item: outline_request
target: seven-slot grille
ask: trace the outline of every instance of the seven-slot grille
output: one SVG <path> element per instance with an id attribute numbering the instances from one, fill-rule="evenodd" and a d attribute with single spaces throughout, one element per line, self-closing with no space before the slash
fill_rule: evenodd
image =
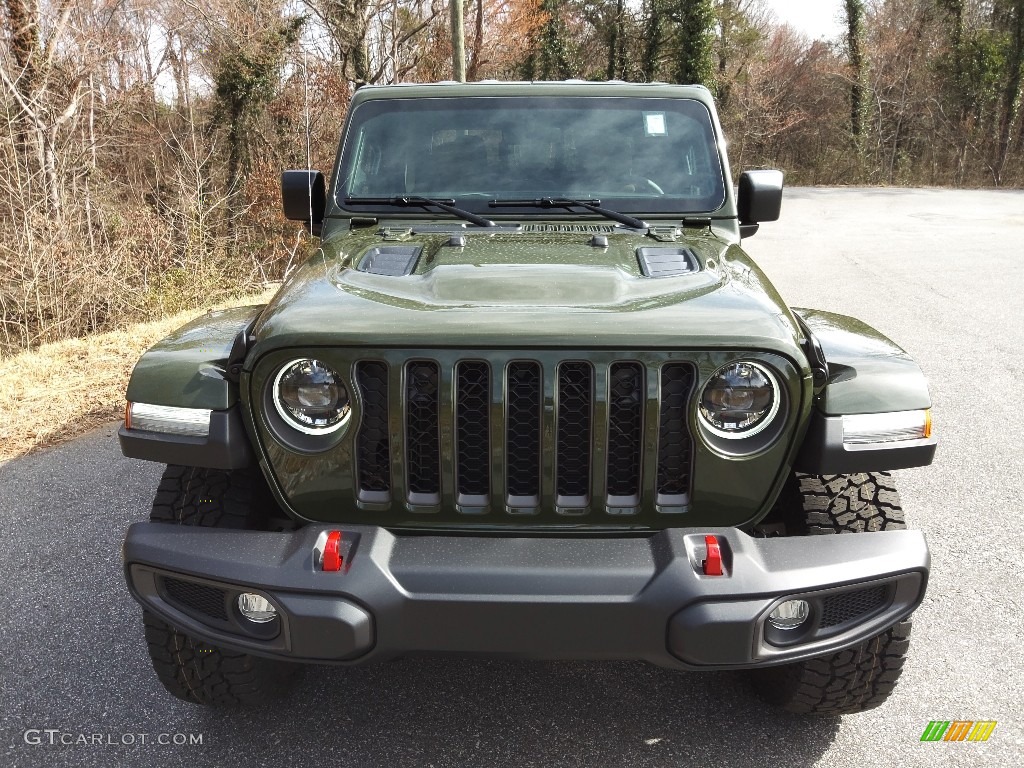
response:
<path id="1" fill-rule="evenodd" d="M 498 511 L 513 515 L 554 514 L 568 516 L 598 512 L 613 515 L 636 515 L 646 499 L 662 512 L 680 512 L 689 502 L 693 445 L 687 415 L 695 378 L 695 366 L 688 362 L 670 362 L 654 366 L 631 360 L 567 360 L 546 364 L 530 359 L 437 361 L 417 358 L 395 367 L 380 361 L 358 361 L 354 380 L 361 396 L 361 417 L 355 440 L 357 497 L 364 503 L 403 503 L 414 512 L 435 512 L 448 492 L 462 515 Z"/>

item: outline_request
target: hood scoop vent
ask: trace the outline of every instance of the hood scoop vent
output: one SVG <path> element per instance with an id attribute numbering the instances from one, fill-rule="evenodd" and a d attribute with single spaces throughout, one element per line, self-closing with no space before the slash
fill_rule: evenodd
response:
<path id="1" fill-rule="evenodd" d="M 644 276 L 650 278 L 660 278 L 691 274 L 699 271 L 699 266 L 695 255 L 690 249 L 679 247 L 642 247 L 637 249 L 638 262 Z"/>
<path id="2" fill-rule="evenodd" d="M 574 233 L 597 234 L 609 234 L 614 232 L 616 228 L 614 225 L 596 224 L 552 224 L 542 223 L 534 224 L 526 223 L 521 226 L 521 232 L 528 233 Z"/>
<path id="3" fill-rule="evenodd" d="M 356 268 L 360 272 L 389 276 L 406 276 L 412 273 L 415 269 L 421 253 L 423 249 L 421 245 L 382 245 L 371 248 L 364 253 Z"/>

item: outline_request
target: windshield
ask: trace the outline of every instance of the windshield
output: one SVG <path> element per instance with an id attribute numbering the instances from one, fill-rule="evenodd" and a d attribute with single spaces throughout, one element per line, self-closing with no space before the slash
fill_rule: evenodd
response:
<path id="1" fill-rule="evenodd" d="M 687 99 L 567 97 L 482 97 L 370 100 L 355 108 L 347 136 L 336 194 L 338 204 L 349 211 L 388 211 L 381 198 L 412 196 L 447 200 L 468 211 L 521 215 L 532 212 L 521 201 L 546 198 L 582 199 L 624 212 L 649 213 L 692 213 L 716 211 L 725 201 L 723 175 L 709 112 L 700 102 Z M 503 211 L 502 201 L 519 201 Z M 378 198 L 360 203 L 356 198 Z"/>

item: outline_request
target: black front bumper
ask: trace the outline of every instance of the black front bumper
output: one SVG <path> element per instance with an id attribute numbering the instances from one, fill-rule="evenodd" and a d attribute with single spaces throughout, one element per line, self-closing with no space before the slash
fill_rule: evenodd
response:
<path id="1" fill-rule="evenodd" d="M 292 533 L 216 530 L 140 522 L 130 527 L 123 549 L 129 590 L 144 607 L 191 635 L 208 642 L 271 657 L 319 663 L 362 663 L 412 653 L 452 653 L 552 659 L 642 659 L 667 667 L 694 669 L 755 667 L 791 661 L 839 650 L 877 634 L 911 613 L 922 601 L 928 576 L 929 553 L 922 533 L 905 531 L 797 538 L 754 539 L 734 529 L 671 529 L 645 537 L 593 538 L 521 538 L 466 536 L 397 535 L 377 526 L 342 527 L 343 570 L 322 572 L 313 549 L 321 533 L 332 526 L 308 526 Z M 784 598 L 807 599 L 812 613 L 805 627 L 783 633 L 767 624 L 768 613 Z M 260 592 L 277 608 L 279 617 L 269 624 L 254 625 L 237 613 L 237 595 L 244 591 Z M 705 576 L 701 567 L 707 533 L 720 539 L 725 570 L 722 576 Z"/>

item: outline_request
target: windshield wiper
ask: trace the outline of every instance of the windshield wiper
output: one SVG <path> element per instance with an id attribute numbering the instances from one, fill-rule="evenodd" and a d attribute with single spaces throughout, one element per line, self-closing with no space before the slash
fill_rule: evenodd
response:
<path id="1" fill-rule="evenodd" d="M 634 217 L 609 209 L 600 206 L 601 200 L 579 200 L 549 197 L 536 199 L 496 199 L 489 202 L 489 207 L 500 207 L 504 206 L 515 207 L 566 208 L 581 207 L 634 229 L 648 229 L 648 224 Z"/>
<path id="2" fill-rule="evenodd" d="M 493 221 L 454 206 L 454 199 L 439 200 L 418 196 L 397 196 L 395 197 L 346 197 L 343 202 L 352 204 L 367 205 L 384 205 L 404 207 L 428 207 L 432 206 L 479 226 L 489 228 L 497 226 Z"/>

